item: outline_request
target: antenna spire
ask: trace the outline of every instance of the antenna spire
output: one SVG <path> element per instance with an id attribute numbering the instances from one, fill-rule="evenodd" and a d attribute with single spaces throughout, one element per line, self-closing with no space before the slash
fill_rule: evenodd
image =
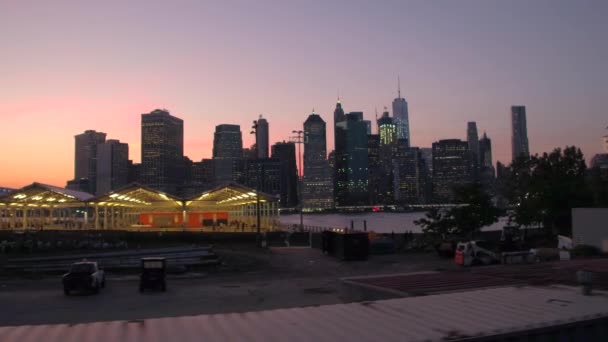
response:
<path id="1" fill-rule="evenodd" d="M 400 87 L 400 76 L 398 76 L 398 96 L 399 100 L 401 98 Z"/>

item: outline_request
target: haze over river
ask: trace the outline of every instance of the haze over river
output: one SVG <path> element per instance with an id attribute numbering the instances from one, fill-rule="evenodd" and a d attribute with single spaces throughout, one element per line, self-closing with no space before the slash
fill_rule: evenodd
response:
<path id="1" fill-rule="evenodd" d="M 367 230 L 379 233 L 402 233 L 408 231 L 417 232 L 421 232 L 421 228 L 413 223 L 424 216 L 425 212 L 390 213 L 384 212 L 367 212 L 365 213 L 358 213 L 338 214 L 334 213 L 328 214 L 304 214 L 303 222 L 305 226 L 312 226 L 342 228 L 349 227 L 350 229 L 351 219 L 354 223 L 355 230 L 363 230 L 364 226 L 364 221 L 367 221 Z M 288 225 L 299 224 L 299 214 L 281 214 L 280 219 L 281 224 Z M 506 216 L 490 226 L 484 227 L 483 230 L 499 230 L 506 225 Z"/>

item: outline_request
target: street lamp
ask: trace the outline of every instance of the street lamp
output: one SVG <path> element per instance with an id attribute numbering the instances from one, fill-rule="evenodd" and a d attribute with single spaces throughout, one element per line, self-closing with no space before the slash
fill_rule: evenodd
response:
<path id="1" fill-rule="evenodd" d="M 299 167 L 297 168 L 298 172 L 298 200 L 299 204 L 300 224 L 300 230 L 303 230 L 303 212 L 302 191 L 302 180 L 303 174 L 302 169 L 303 165 L 302 162 L 301 149 L 301 145 L 304 141 L 303 137 L 304 132 L 301 130 L 298 131 L 293 129 L 292 133 L 297 135 L 292 138 L 294 143 L 298 145 L 298 153 Z"/>
<path id="2" fill-rule="evenodd" d="M 256 165 L 256 179 L 257 177 L 256 186 L 256 229 L 257 231 L 256 242 L 259 248 L 261 245 L 261 231 L 260 226 L 261 222 L 260 215 L 260 195 L 259 195 L 261 188 L 261 182 L 260 178 L 261 178 L 259 167 L 260 165 Z M 257 130 L 258 128 L 258 120 L 253 120 L 252 131 L 249 133 L 255 135 L 255 142 L 256 146 L 255 157 L 259 164 L 259 147 Z"/>

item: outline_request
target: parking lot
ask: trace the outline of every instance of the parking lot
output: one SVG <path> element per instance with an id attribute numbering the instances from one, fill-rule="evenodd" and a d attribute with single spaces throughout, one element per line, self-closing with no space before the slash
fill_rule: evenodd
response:
<path id="1" fill-rule="evenodd" d="M 214 313 L 240 312 L 293 307 L 341 303 L 353 301 L 343 290 L 340 278 L 361 275 L 398 273 L 455 268 L 451 260 L 442 260 L 431 254 L 373 256 L 369 261 L 344 263 L 324 255 L 319 251 L 306 248 L 274 248 L 267 252 L 258 252 L 235 248 L 217 251 L 226 264 L 220 270 L 169 276 L 167 292 L 151 292 L 139 293 L 137 274 L 108 274 L 107 286 L 97 295 L 75 295 L 67 297 L 62 292 L 60 275 L 38 279 L 20 279 L 10 278 L 0 279 L 0 302 L 4 308 L 0 312 L 0 325 L 12 325 L 58 323 L 73 323 L 112 320 L 133 320 L 147 318 Z"/>

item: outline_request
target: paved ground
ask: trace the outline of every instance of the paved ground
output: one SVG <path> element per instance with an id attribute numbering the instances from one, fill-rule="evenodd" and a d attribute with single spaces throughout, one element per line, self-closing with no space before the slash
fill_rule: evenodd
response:
<path id="1" fill-rule="evenodd" d="M 409 296 L 418 295 L 425 295 L 466 290 L 476 288 L 485 288 L 509 285 L 517 286 L 524 285 L 545 285 L 560 284 L 574 286 L 578 286 L 576 272 L 580 270 L 587 270 L 594 273 L 594 288 L 608 290 L 608 259 L 587 259 L 584 260 L 560 261 L 534 264 L 481 266 L 461 269 L 460 272 L 444 272 L 410 275 L 372 276 L 348 280 L 356 286 L 375 289 L 395 295 Z"/>
<path id="2" fill-rule="evenodd" d="M 215 272 L 203 271 L 192 278 L 174 277 L 169 279 L 167 293 L 148 292 L 140 295 L 137 287 L 138 283 L 135 275 L 108 275 L 107 287 L 98 295 L 76 295 L 67 297 L 63 295 L 59 277 L 36 279 L 0 279 L 0 326 L 7 325 L 58 323 L 73 323 L 108 320 L 126 320 L 211 313 L 239 312 L 290 307 L 341 303 L 354 301 L 343 289 L 339 278 L 375 274 L 384 274 L 439 270 L 456 268 L 451 260 L 442 260 L 432 254 L 420 254 L 376 256 L 365 262 L 340 262 L 323 254 L 319 251 L 306 248 L 274 248 L 266 253 L 235 247 L 231 249 L 217 249 L 218 253 L 227 264 Z"/>

